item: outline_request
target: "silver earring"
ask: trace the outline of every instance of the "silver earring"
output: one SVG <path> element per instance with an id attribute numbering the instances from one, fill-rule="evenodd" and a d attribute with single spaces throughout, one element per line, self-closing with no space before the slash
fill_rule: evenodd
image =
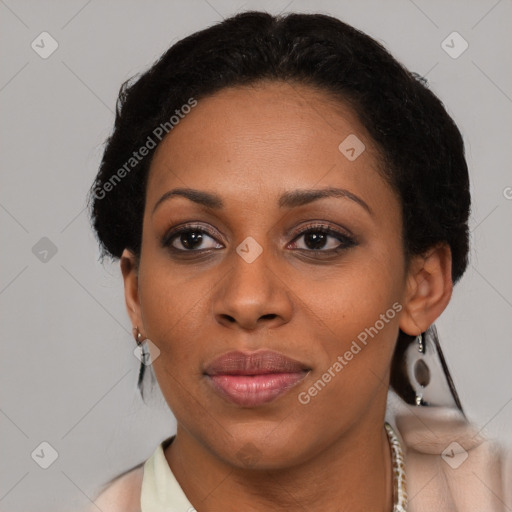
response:
<path id="1" fill-rule="evenodd" d="M 143 337 L 138 328 L 138 326 L 137 326 L 132 329 L 132 331 L 136 342 L 139 346 L 146 340 L 143 340 Z"/>
<path id="2" fill-rule="evenodd" d="M 136 342 L 140 349 L 140 355 L 141 365 L 146 366 L 149 362 L 150 358 L 150 354 L 148 348 L 147 343 L 145 343 L 146 339 L 143 339 L 143 336 L 138 329 L 138 327 L 134 327 L 134 333 L 136 333 Z"/>
<path id="3" fill-rule="evenodd" d="M 430 371 L 427 365 L 423 359 L 418 359 L 414 366 L 414 372 L 416 380 L 420 386 L 420 390 L 416 390 L 415 397 L 415 405 L 420 406 L 424 404 L 423 399 L 423 394 L 421 390 L 423 388 L 429 383 L 430 379 Z M 422 332 L 417 336 L 418 352 L 425 355 L 425 347 L 423 341 Z"/>
<path id="4" fill-rule="evenodd" d="M 421 336 L 409 336 L 401 331 L 398 337 L 391 370 L 391 387 L 405 403 L 412 405 L 429 406 L 441 406 L 459 410 L 463 413 L 463 410 L 439 342 L 439 338 L 435 326 L 431 325 Z"/>
<path id="5" fill-rule="evenodd" d="M 149 342 L 148 338 L 145 338 L 139 330 L 137 325 L 132 330 L 134 338 L 140 351 L 140 364 L 137 385 L 137 387 L 143 400 L 144 400 L 144 378 L 146 367 L 151 364 L 151 356 L 148 345 L 147 340 Z M 154 378 L 152 373 L 150 372 L 151 381 L 154 382 Z"/>
<path id="6" fill-rule="evenodd" d="M 423 354 L 425 353 L 425 346 L 424 348 L 422 333 L 420 333 L 417 337 L 418 347 L 418 351 Z"/>

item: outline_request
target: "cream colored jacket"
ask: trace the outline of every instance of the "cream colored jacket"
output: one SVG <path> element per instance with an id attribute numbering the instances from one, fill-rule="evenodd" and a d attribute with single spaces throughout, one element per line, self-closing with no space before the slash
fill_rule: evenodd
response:
<path id="1" fill-rule="evenodd" d="M 496 443 L 484 439 L 475 427 L 469 424 L 458 411 L 443 407 L 412 407 L 401 402 L 388 407 L 387 421 L 393 426 L 401 442 L 405 458 L 408 501 L 407 512 L 512 512 L 512 456 L 504 452 Z M 87 512 L 191 512 L 195 510 L 189 502 L 167 464 L 161 443 L 147 461 L 119 477 L 100 493 Z"/>

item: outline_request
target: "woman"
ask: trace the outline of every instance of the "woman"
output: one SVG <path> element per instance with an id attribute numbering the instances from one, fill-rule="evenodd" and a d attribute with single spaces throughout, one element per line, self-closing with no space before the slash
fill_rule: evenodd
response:
<path id="1" fill-rule="evenodd" d="M 466 421 L 432 326 L 449 302 L 453 286 L 465 272 L 468 249 L 469 181 L 461 135 L 441 103 L 419 78 L 407 71 L 371 38 L 334 18 L 322 15 L 272 15 L 248 11 L 177 42 L 143 76 L 121 88 L 115 125 L 91 193 L 92 221 L 105 255 L 120 259 L 128 314 L 143 355 L 139 386 L 146 366 L 153 370 L 164 396 L 177 421 L 177 433 L 163 441 L 148 460 L 108 483 L 92 507 L 103 511 L 356 510 L 388 511 L 457 510 L 506 510 L 511 504 L 503 455 Z"/>

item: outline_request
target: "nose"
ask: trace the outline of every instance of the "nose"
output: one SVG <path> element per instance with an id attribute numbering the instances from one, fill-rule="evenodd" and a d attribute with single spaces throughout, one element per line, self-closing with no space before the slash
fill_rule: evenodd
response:
<path id="1" fill-rule="evenodd" d="M 274 328 L 290 321 L 293 310 L 290 291 L 280 273 L 275 260 L 270 253 L 270 249 L 263 249 L 260 255 L 252 261 L 241 256 L 234 251 L 230 258 L 231 269 L 215 289 L 213 301 L 213 311 L 216 321 L 223 326 L 248 330 L 255 330 L 259 328 Z"/>

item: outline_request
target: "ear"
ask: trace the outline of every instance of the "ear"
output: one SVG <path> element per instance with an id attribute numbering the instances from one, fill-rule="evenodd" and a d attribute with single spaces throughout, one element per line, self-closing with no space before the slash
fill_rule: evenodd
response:
<path id="1" fill-rule="evenodd" d="M 443 312 L 450 300 L 453 288 L 453 284 L 451 274 L 452 262 L 450 246 L 444 243 L 431 248 L 424 255 L 412 257 L 408 270 L 405 302 L 399 325 L 401 330 L 407 334 L 415 336 L 427 330 Z"/>
<path id="2" fill-rule="evenodd" d="M 127 311 L 131 321 L 133 328 L 137 327 L 144 338 L 145 338 L 144 328 L 142 320 L 138 287 L 138 260 L 135 254 L 126 248 L 121 255 L 120 264 L 124 282 L 124 292 Z"/>

